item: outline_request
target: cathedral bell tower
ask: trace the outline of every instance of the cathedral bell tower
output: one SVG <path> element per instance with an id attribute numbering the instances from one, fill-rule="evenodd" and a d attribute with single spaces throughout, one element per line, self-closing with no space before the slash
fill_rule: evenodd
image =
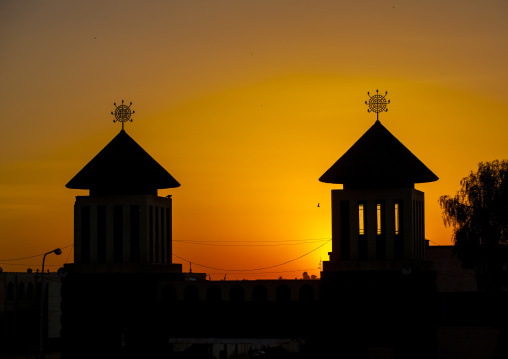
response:
<path id="1" fill-rule="evenodd" d="M 340 271 L 363 271 L 394 270 L 411 271 L 412 266 L 424 261 L 425 234 L 424 229 L 424 193 L 415 189 L 413 184 L 436 181 L 438 177 L 430 170 L 381 124 L 378 117 L 373 126 L 341 157 L 319 178 L 321 182 L 343 185 L 343 189 L 332 190 L 332 250 L 329 261 L 323 263 L 323 278 Z M 388 103 L 384 96 L 377 94 L 369 98 L 369 112 L 384 112 Z"/>
<path id="2" fill-rule="evenodd" d="M 135 272 L 152 271 L 156 267 L 164 268 L 164 271 L 181 272 L 181 264 L 172 264 L 172 196 L 163 197 L 157 196 L 158 189 L 180 187 L 179 183 L 139 145 L 124 130 L 124 122 L 132 121 L 130 107 L 122 103 L 115 110 L 115 121 L 122 122 L 122 130 L 92 160 L 67 183 L 66 188 L 89 190 L 89 196 L 77 196 L 74 208 L 74 267 L 79 270 L 97 272 Z"/>

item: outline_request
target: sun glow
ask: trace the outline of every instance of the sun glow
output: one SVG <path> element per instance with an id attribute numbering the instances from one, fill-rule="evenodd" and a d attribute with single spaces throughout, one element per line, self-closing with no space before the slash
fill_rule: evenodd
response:
<path id="1" fill-rule="evenodd" d="M 310 274 L 318 274 L 319 260 L 327 260 L 332 244 L 320 241 L 331 238 L 331 190 L 341 187 L 322 183 L 317 180 L 374 122 L 376 116 L 366 111 L 367 92 L 388 91 L 391 104 L 380 116 L 381 123 L 441 179 L 437 182 L 416 185 L 425 195 L 426 238 L 438 244 L 451 244 L 451 230 L 443 225 L 438 197 L 456 191 L 460 180 L 481 161 L 508 158 L 505 138 L 508 103 L 504 94 L 508 48 L 507 4 L 461 3 L 459 12 L 454 2 L 431 1 L 396 5 L 379 1 L 340 3 L 335 1 L 307 2 L 257 0 L 237 2 L 149 2 L 150 6 L 133 3 L 72 2 L 32 3 L 29 11 L 16 2 L 5 6 L 0 13 L 2 30 L 0 68 L 4 69 L 0 91 L 3 100 L 0 151 L 0 249 L 4 259 L 24 257 L 73 243 L 73 204 L 75 195 L 87 195 L 86 191 L 68 190 L 63 186 L 120 131 L 110 116 L 112 102 L 122 99 L 135 103 L 135 122 L 126 124 L 125 130 L 183 185 L 179 188 L 159 191 L 160 196 L 174 196 L 173 226 L 174 252 L 186 260 L 173 258 L 187 270 L 191 260 L 194 270 L 221 276 L 226 272 L 208 268 L 234 269 L 267 268 L 255 275 L 244 272 L 229 273 L 227 279 L 300 277 L 302 268 Z M 6 270 L 24 270 L 26 264 L 36 268 L 38 261 L 0 264 Z M 72 258 L 71 246 L 60 256 L 49 259 L 55 267 Z M 280 246 L 258 246 L 262 240 Z M 236 245 L 210 246 L 208 242 Z M 299 257 L 296 261 L 272 267 Z"/>

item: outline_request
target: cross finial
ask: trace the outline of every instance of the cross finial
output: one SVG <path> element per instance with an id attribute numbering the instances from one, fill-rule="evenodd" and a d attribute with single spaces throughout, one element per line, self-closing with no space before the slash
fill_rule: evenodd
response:
<path id="1" fill-rule="evenodd" d="M 115 102 L 114 105 L 116 108 L 114 112 L 110 113 L 116 117 L 113 121 L 114 122 L 121 122 L 122 124 L 122 131 L 124 128 L 124 122 L 130 121 L 131 123 L 134 119 L 131 119 L 131 115 L 135 113 L 135 111 L 131 111 L 130 107 L 133 103 L 131 101 L 129 105 L 130 106 L 124 105 L 124 100 L 122 100 L 122 104 L 117 106 Z"/>
<path id="2" fill-rule="evenodd" d="M 379 121 L 379 113 L 382 112 L 388 112 L 387 105 L 390 104 L 390 100 L 386 100 L 387 91 L 386 90 L 384 97 L 383 95 L 379 95 L 379 91 L 377 90 L 376 89 L 376 94 L 372 96 L 371 97 L 369 92 L 367 92 L 367 93 L 370 98 L 369 101 L 365 101 L 365 104 L 369 106 L 368 110 L 366 110 L 370 113 L 371 112 L 375 112 L 377 116 L 377 120 Z"/>

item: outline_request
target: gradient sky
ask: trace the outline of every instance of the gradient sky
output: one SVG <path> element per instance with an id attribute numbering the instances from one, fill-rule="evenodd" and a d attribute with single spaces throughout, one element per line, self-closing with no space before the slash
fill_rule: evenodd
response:
<path id="1" fill-rule="evenodd" d="M 87 191 L 65 189 L 65 184 L 119 132 L 120 126 L 112 122 L 113 102 L 133 101 L 134 122 L 126 124 L 126 131 L 182 184 L 180 188 L 159 191 L 159 195 L 173 194 L 173 253 L 184 259 L 174 258 L 187 272 L 191 260 L 193 272 L 207 272 L 212 279 L 273 278 L 300 278 L 303 271 L 318 275 L 319 260 L 328 260 L 331 232 L 331 190 L 341 185 L 324 184 L 317 180 L 375 121 L 375 115 L 366 112 L 367 91 L 388 91 L 389 111 L 380 115 L 381 122 L 441 179 L 437 182 L 415 186 L 426 195 L 426 238 L 437 244 L 451 244 L 451 230 L 443 225 L 438 196 L 457 192 L 461 180 L 482 161 L 508 158 L 508 98 L 506 89 L 508 82 L 508 1 L 357 1 L 245 0 L 223 1 L 34 1 L 4 0 L 0 2 L 0 266 L 9 271 L 40 267 L 41 254 L 62 246 L 63 255 L 47 257 L 46 263 L 52 271 L 72 259 L 74 196 L 87 195 Z M 283 266 L 269 268 L 314 251 Z"/>

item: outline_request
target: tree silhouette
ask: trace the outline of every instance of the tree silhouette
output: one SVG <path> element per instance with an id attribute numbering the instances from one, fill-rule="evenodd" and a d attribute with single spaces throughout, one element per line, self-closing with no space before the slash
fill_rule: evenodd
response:
<path id="1" fill-rule="evenodd" d="M 479 290 L 492 291 L 501 290 L 506 281 L 506 274 L 502 267 L 507 261 L 506 251 L 508 242 L 508 161 L 495 160 L 490 162 L 480 162 L 477 172 L 472 172 L 460 181 L 460 189 L 454 197 L 446 195 L 440 197 L 439 202 L 442 209 L 445 226 L 453 226 L 453 239 L 457 255 L 465 268 L 475 268 Z"/>

